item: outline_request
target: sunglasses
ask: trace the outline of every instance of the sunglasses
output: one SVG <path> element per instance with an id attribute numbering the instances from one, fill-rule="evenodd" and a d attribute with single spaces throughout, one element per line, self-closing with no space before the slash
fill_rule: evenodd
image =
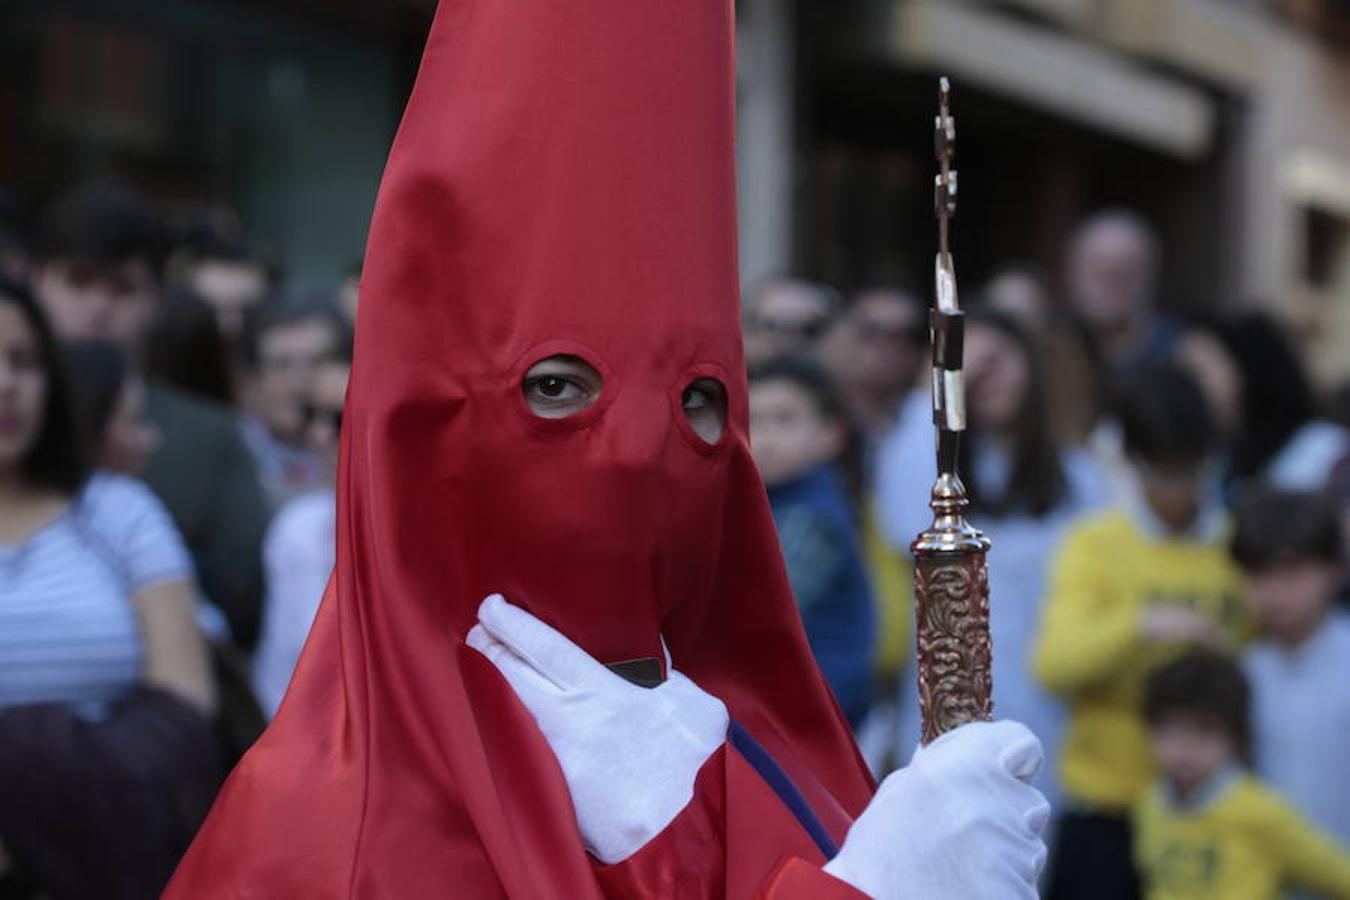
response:
<path id="1" fill-rule="evenodd" d="M 775 334 L 806 340 L 813 340 L 822 335 L 829 323 L 829 319 L 825 317 L 817 317 L 801 320 L 775 319 L 771 317 L 756 317 L 752 321 L 755 330 Z"/>
<path id="2" fill-rule="evenodd" d="M 301 410 L 302 426 L 305 430 L 320 424 L 327 425 L 335 433 L 340 432 L 344 410 L 340 407 L 329 407 L 310 403 L 302 404 Z"/>
<path id="3" fill-rule="evenodd" d="M 859 339 L 871 343 L 917 344 L 926 342 L 928 337 L 927 323 L 921 322 L 916 325 L 890 326 L 865 319 L 859 319 L 854 322 L 855 331 Z"/>

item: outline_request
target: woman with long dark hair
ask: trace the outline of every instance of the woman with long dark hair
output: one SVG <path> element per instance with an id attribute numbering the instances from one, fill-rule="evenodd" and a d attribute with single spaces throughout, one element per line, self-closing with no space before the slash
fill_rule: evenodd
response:
<path id="1" fill-rule="evenodd" d="M 1045 376 L 1033 338 L 1010 316 L 987 309 L 970 312 L 966 328 L 966 370 L 968 381 L 968 430 L 963 442 L 961 470 L 971 501 L 970 519 L 992 538 L 996 563 L 990 566 L 991 626 L 996 651 L 993 658 L 994 703 L 998 714 L 1023 721 L 1041 738 L 1052 761 L 1062 721 L 1061 705 L 1034 682 L 1027 662 L 1037 631 L 1049 559 L 1066 524 L 1078 514 L 1107 500 L 1104 477 L 1086 451 L 1062 449 L 1054 438 L 1047 400 Z M 928 523 L 925 504 L 933 481 L 931 427 L 922 434 L 898 432 L 882 451 L 879 479 L 883 523 L 894 545 L 905 548 Z M 912 747 L 919 735 L 917 706 L 910 701 L 901 716 L 900 748 Z M 1053 763 L 1043 768 L 1038 788 L 1053 795 Z M 907 698 L 911 679 L 903 679 L 904 694 Z"/>
<path id="2" fill-rule="evenodd" d="M 204 646 L 195 626 L 190 560 L 167 514 L 146 487 L 126 477 L 87 470 L 69 393 L 51 331 L 29 294 L 19 285 L 0 283 L 0 847 L 0 892 L 68 897 L 150 897 L 162 887 L 210 797 L 216 775 L 209 719 L 215 701 Z"/>

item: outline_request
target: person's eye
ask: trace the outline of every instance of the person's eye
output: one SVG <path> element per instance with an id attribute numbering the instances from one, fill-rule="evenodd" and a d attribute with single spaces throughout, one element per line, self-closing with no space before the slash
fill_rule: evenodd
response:
<path id="1" fill-rule="evenodd" d="M 603 381 L 599 371 L 578 357 L 560 355 L 543 360 L 531 367 L 521 383 L 522 394 L 527 405 L 534 414 L 546 418 L 562 418 L 577 413 L 593 404 L 601 392 Z"/>
<path id="2" fill-rule="evenodd" d="M 726 397 L 725 390 L 719 381 L 709 378 L 701 378 L 689 385 L 684 391 L 682 397 L 683 412 L 692 429 L 704 440 L 711 444 L 716 443 L 721 437 L 725 429 L 726 409 Z"/>
<path id="3" fill-rule="evenodd" d="M 527 396 L 537 400 L 542 403 L 568 403 L 585 396 L 587 390 L 584 386 L 565 376 L 549 375 L 528 379 L 525 384 Z"/>
<path id="4" fill-rule="evenodd" d="M 709 392 L 702 388 L 691 386 L 683 394 L 683 408 L 688 412 L 705 409 L 711 406 L 714 401 Z"/>

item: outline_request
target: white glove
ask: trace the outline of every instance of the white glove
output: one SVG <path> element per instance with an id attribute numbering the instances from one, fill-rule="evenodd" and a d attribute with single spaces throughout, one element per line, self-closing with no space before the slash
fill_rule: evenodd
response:
<path id="1" fill-rule="evenodd" d="M 691 800 L 699 769 L 727 739 L 728 715 L 723 703 L 671 668 L 666 681 L 656 688 L 638 687 L 606 668 L 558 631 L 494 593 L 479 608 L 479 622 L 466 636 L 466 643 L 486 656 L 508 681 L 524 706 L 530 711 L 557 758 L 571 795 L 580 831 L 587 849 L 604 864 L 625 860 L 663 830 Z"/>
<path id="2" fill-rule="evenodd" d="M 850 829 L 839 853 L 824 869 L 878 900 L 904 898 L 928 900 L 1036 899 L 1036 882 L 1047 853 L 1041 835 L 1051 810 L 1045 798 L 1029 784 L 1043 762 L 1040 741 L 1023 725 L 1009 721 L 965 724 L 916 751 L 910 765 L 887 776 L 866 809 Z"/>

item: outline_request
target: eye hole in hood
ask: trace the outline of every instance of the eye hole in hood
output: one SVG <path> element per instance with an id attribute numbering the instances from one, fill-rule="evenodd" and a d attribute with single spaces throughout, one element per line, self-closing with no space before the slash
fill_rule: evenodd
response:
<path id="1" fill-rule="evenodd" d="M 530 411 L 541 418 L 552 419 L 565 418 L 588 408 L 599 398 L 603 389 L 603 375 L 578 355 L 559 354 L 545 358 L 531 366 L 522 379 L 521 389 L 524 400 Z"/>
<path id="2" fill-rule="evenodd" d="M 701 439 L 711 445 L 717 445 L 725 431 L 727 415 L 727 393 L 723 384 L 714 378 L 702 377 L 693 381 L 684 389 L 681 399 L 682 411 L 691 430 Z"/>

